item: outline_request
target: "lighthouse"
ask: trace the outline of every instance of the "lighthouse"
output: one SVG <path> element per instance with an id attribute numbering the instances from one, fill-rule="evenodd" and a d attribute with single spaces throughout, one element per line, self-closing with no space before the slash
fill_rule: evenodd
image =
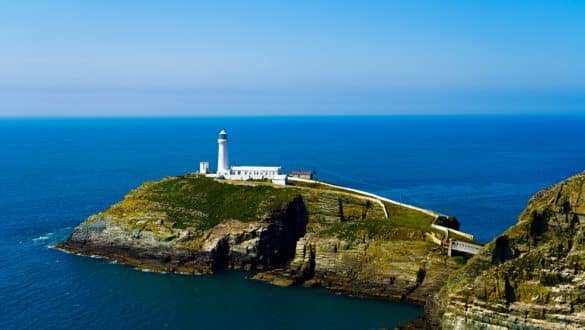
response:
<path id="1" fill-rule="evenodd" d="M 222 176 L 229 175 L 229 162 L 227 138 L 227 133 L 225 129 L 222 129 L 219 134 L 218 143 L 218 152 L 217 175 L 218 177 Z"/>
<path id="2" fill-rule="evenodd" d="M 287 185 L 287 175 L 282 173 L 282 168 L 279 166 L 230 166 L 229 162 L 227 134 L 226 130 L 222 129 L 219 133 L 218 141 L 218 155 L 217 170 L 215 174 L 208 173 L 209 162 L 206 161 L 200 162 L 200 166 L 199 173 L 208 177 L 215 177 L 219 179 L 232 180 L 239 180 L 243 181 L 252 180 L 272 180 L 273 184 Z"/>

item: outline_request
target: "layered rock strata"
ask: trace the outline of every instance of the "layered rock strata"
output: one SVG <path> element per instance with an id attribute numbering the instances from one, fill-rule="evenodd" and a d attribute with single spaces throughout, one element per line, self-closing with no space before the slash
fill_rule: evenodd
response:
<path id="1" fill-rule="evenodd" d="M 585 329 L 585 172 L 536 193 L 529 201 L 526 209 L 521 213 L 518 223 L 488 244 L 462 268 L 452 273 L 448 282 L 427 304 L 425 317 L 428 327 L 451 329 L 467 329 L 471 328 L 492 329 Z"/>
<path id="2" fill-rule="evenodd" d="M 144 184 L 109 209 L 92 216 L 75 228 L 68 240 L 56 247 L 81 254 L 106 256 L 127 264 L 156 271 L 197 274 L 213 272 L 224 269 L 248 269 L 262 270 L 255 278 L 281 285 L 322 285 L 332 291 L 359 296 L 398 300 L 421 304 L 444 284 L 450 272 L 460 267 L 459 259 L 447 257 L 442 248 L 427 239 L 433 217 L 421 212 L 395 205 L 387 205 L 368 196 L 319 185 L 276 186 L 263 182 L 227 182 L 191 175 L 187 175 Z M 447 224 L 457 229 L 459 223 L 453 219 L 446 219 Z"/>

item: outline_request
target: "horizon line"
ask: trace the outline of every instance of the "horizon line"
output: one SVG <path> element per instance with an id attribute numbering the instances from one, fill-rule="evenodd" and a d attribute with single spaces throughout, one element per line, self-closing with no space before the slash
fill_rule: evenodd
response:
<path id="1" fill-rule="evenodd" d="M 476 113 L 411 113 L 365 114 L 337 114 L 333 113 L 325 114 L 232 114 L 206 115 L 207 114 L 196 115 L 100 115 L 59 115 L 37 116 L 33 115 L 29 116 L 12 116 L 0 115 L 0 120 L 81 120 L 128 119 L 203 119 L 226 118 L 296 118 L 311 117 L 315 118 L 346 117 L 539 117 L 562 116 L 573 116 L 578 117 L 585 116 L 585 110 L 581 111 L 569 111 L 531 112 L 492 113 L 494 112 Z"/>

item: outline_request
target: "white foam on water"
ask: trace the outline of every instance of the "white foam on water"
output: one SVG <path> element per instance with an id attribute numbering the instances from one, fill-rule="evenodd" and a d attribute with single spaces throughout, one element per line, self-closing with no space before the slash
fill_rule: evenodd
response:
<path id="1" fill-rule="evenodd" d="M 103 257 L 96 255 L 89 255 L 88 257 L 96 259 L 100 259 Z"/>
<path id="2" fill-rule="evenodd" d="M 54 234 L 53 232 L 49 232 L 49 233 L 44 234 L 38 237 L 32 239 L 32 241 L 36 242 L 43 241 L 50 239 Z"/>
<path id="3" fill-rule="evenodd" d="M 80 256 L 85 256 L 83 257 L 87 256 L 79 253 L 74 252 L 61 248 L 59 248 L 54 245 L 50 245 L 49 247 L 56 250 L 63 252 L 67 254 L 75 255 Z"/>

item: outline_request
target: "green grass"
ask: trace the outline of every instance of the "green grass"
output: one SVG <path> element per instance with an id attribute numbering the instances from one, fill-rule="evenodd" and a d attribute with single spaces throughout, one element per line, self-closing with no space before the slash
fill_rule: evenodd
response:
<path id="1" fill-rule="evenodd" d="M 391 203 L 383 202 L 389 214 L 389 219 L 384 220 L 389 224 L 396 226 L 406 227 L 428 231 L 429 231 L 434 217 L 421 212 Z M 348 193 L 357 196 L 364 196 L 364 198 L 372 198 L 369 196 L 363 195 L 340 188 L 332 187 L 318 183 L 309 183 L 295 181 L 291 183 L 296 186 L 308 188 L 328 190 L 336 192 Z"/>
<path id="2" fill-rule="evenodd" d="M 468 259 L 466 256 L 454 256 L 453 259 L 455 262 L 461 265 L 467 264 L 466 263 Z"/>
<path id="3" fill-rule="evenodd" d="M 296 189 L 280 189 L 265 185 L 250 186 L 222 183 L 210 178 L 204 178 L 192 176 L 184 176 L 161 180 L 148 189 L 152 193 L 149 200 L 159 203 L 161 209 L 165 211 L 175 223 L 175 228 L 185 228 L 189 226 L 194 226 L 200 229 L 211 228 L 224 220 L 235 219 L 246 222 L 257 220 L 271 211 L 281 209 L 299 194 Z"/>
<path id="4" fill-rule="evenodd" d="M 403 226 L 398 226 L 388 219 L 382 219 L 378 220 L 370 220 L 350 222 L 343 222 L 334 224 L 320 233 L 321 235 L 328 236 L 335 236 L 341 239 L 352 241 L 359 239 L 380 239 L 384 240 L 397 239 L 408 239 L 410 233 L 413 233 L 410 229 Z"/>
<path id="5" fill-rule="evenodd" d="M 357 196 L 361 196 L 365 198 L 373 198 L 373 197 L 356 192 L 341 188 L 329 186 L 325 184 L 318 182 L 306 182 L 296 181 L 290 180 L 288 184 L 292 186 L 302 187 L 316 189 L 333 191 L 334 192 L 339 192 L 353 195 Z"/>
<path id="6" fill-rule="evenodd" d="M 313 228 L 319 231 L 324 230 L 330 234 L 344 238 L 371 237 L 393 237 L 401 231 L 395 228 L 415 229 L 419 231 L 429 231 L 433 217 L 417 211 L 393 204 L 385 203 L 391 218 L 385 218 L 380 206 L 368 198 L 340 189 L 331 188 L 320 184 L 307 184 L 302 188 L 297 186 L 277 187 L 265 182 L 237 182 L 229 183 L 194 175 L 167 178 L 160 181 L 147 183 L 127 195 L 124 200 L 111 208 L 109 212 L 122 219 L 127 219 L 131 222 L 141 218 L 141 212 L 164 212 L 175 229 L 193 228 L 203 230 L 211 228 L 223 221 L 233 219 L 245 222 L 256 221 L 272 212 L 284 209 L 295 197 L 301 197 L 305 200 L 310 222 L 316 224 Z M 335 217 L 339 217 L 339 223 L 330 223 Z M 318 223 L 326 216 L 327 222 Z M 338 204 L 342 199 L 343 207 Z"/>
<path id="7" fill-rule="evenodd" d="M 434 217 L 425 213 L 408 208 L 398 205 L 390 203 L 384 202 L 389 215 L 388 222 L 396 226 L 401 226 L 408 227 L 425 231 L 429 231 L 431 229 L 431 225 L 434 219 Z"/>
<path id="8" fill-rule="evenodd" d="M 372 238 L 383 239 L 408 239 L 408 234 L 412 229 L 416 230 L 420 233 L 430 231 L 432 222 L 434 217 L 421 212 L 390 203 L 384 203 L 389 213 L 389 218 L 375 219 L 368 219 L 361 221 L 349 221 L 334 224 L 320 233 L 329 236 L 335 236 L 342 239 L 349 240 Z"/>

